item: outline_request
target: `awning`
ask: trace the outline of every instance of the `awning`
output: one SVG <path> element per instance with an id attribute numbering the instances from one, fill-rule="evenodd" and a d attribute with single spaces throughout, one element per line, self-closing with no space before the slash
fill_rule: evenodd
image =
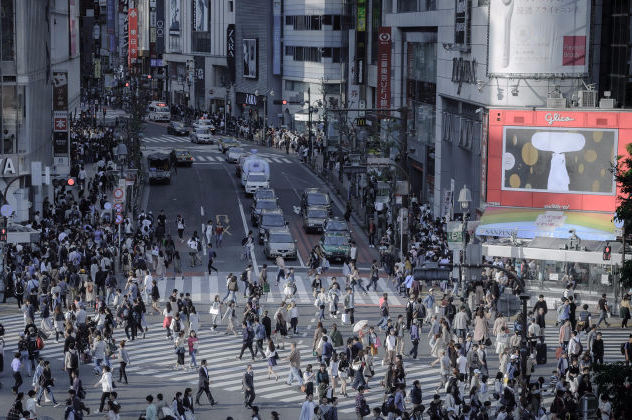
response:
<path id="1" fill-rule="evenodd" d="M 530 239 L 541 237 L 568 239 L 571 235 L 571 229 L 582 240 L 613 241 L 617 238 L 613 219 L 613 214 L 607 213 L 521 208 L 487 207 L 476 230 L 476 235 L 481 236 L 509 237 L 515 234 L 518 239 Z"/>

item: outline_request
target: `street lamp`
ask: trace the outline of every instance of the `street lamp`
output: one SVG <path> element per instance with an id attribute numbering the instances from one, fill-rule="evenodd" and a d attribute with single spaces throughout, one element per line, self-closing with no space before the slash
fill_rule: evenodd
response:
<path id="1" fill-rule="evenodd" d="M 267 145 L 267 108 L 268 96 L 274 97 L 274 91 L 275 90 L 271 89 L 270 90 L 266 92 L 261 94 L 265 98 L 264 103 L 264 132 L 263 139 L 264 145 Z M 255 92 L 255 97 L 259 97 L 260 93 L 258 89 L 256 89 Z"/>
<path id="2" fill-rule="evenodd" d="M 469 206 L 472 201 L 471 192 L 467 186 L 468 185 L 464 185 L 459 193 L 458 201 L 461 207 L 462 211 L 462 234 L 463 248 L 460 268 L 459 271 L 459 282 L 462 287 L 463 275 L 466 271 L 464 271 L 463 266 L 466 262 L 466 249 L 467 245 L 466 238 L 466 217 Z"/>

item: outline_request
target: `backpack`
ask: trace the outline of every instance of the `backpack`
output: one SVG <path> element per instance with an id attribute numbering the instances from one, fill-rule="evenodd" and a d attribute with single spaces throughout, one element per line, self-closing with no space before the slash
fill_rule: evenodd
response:
<path id="1" fill-rule="evenodd" d="M 21 413 L 16 406 L 16 403 L 14 402 L 8 413 L 6 417 L 7 420 L 18 420 L 22 417 Z"/>
<path id="2" fill-rule="evenodd" d="M 238 285 L 236 280 L 231 280 L 228 285 L 228 290 L 230 291 L 234 291 L 234 292 L 238 291 Z"/>
<path id="3" fill-rule="evenodd" d="M 21 280 L 16 283 L 15 290 L 15 294 L 18 295 L 23 295 L 24 293 L 24 286 Z"/>
<path id="4" fill-rule="evenodd" d="M 391 395 L 389 395 L 386 401 L 382 404 L 381 409 L 382 416 L 383 415 L 387 415 L 391 412 L 395 412 L 395 406 L 394 397 Z"/>
<path id="5" fill-rule="evenodd" d="M 35 345 L 37 350 L 41 350 L 44 349 L 45 345 L 45 344 L 42 338 L 38 336 L 35 341 Z"/>
<path id="6" fill-rule="evenodd" d="M 254 333 L 252 329 L 253 328 L 247 328 L 247 341 L 252 341 L 254 337 Z"/>
<path id="7" fill-rule="evenodd" d="M 75 351 L 74 353 L 70 353 L 70 367 L 73 369 L 77 369 L 79 365 L 79 358 L 77 353 Z"/>
<path id="8" fill-rule="evenodd" d="M 241 245 L 244 246 L 246 245 L 248 241 L 248 237 L 247 236 L 243 238 L 241 242 Z"/>

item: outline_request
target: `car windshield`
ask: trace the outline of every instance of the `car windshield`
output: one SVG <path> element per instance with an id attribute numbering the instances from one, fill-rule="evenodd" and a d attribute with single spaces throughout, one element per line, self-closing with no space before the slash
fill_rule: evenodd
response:
<path id="1" fill-rule="evenodd" d="M 285 225 L 283 216 L 280 214 L 270 214 L 266 215 L 263 215 L 261 223 L 261 225 L 265 226 L 276 227 L 280 227 Z"/>
<path id="2" fill-rule="evenodd" d="M 204 128 L 200 128 L 202 129 L 195 129 L 196 135 L 208 135 L 210 134 L 208 129 Z"/>
<path id="3" fill-rule="evenodd" d="M 198 120 L 198 125 L 205 125 L 210 126 L 211 124 L 210 120 Z"/>
<path id="4" fill-rule="evenodd" d="M 258 209 L 273 210 L 277 208 L 277 204 L 276 201 L 272 200 L 258 200 L 256 204 L 256 208 Z"/>
<path id="5" fill-rule="evenodd" d="M 307 204 L 311 206 L 312 205 L 329 205 L 328 201 L 327 196 L 326 194 L 318 193 L 309 193 L 307 199 Z"/>
<path id="6" fill-rule="evenodd" d="M 189 152 L 185 151 L 178 151 L 176 152 L 177 156 L 189 156 L 190 154 Z"/>
<path id="7" fill-rule="evenodd" d="M 255 198 L 256 200 L 263 199 L 271 199 L 275 198 L 274 191 L 272 190 L 258 190 L 255 194 Z"/>
<path id="8" fill-rule="evenodd" d="M 294 241 L 289 233 L 271 233 L 269 237 L 269 242 L 274 243 L 291 243 Z"/>
<path id="9" fill-rule="evenodd" d="M 182 128 L 185 126 L 180 122 L 173 122 L 173 127 L 178 128 Z"/>
<path id="10" fill-rule="evenodd" d="M 308 218 L 326 218 L 327 216 L 327 211 L 322 209 L 308 209 L 307 214 Z"/>
<path id="11" fill-rule="evenodd" d="M 327 245 L 340 246 L 347 245 L 347 238 L 343 236 L 337 235 L 326 235 L 324 239 L 324 244 Z"/>
<path id="12" fill-rule="evenodd" d="M 326 229 L 332 231 L 347 231 L 348 229 L 346 222 L 342 221 L 334 220 L 330 220 L 327 224 Z"/>
<path id="13" fill-rule="evenodd" d="M 229 151 L 229 153 L 233 154 L 238 153 L 243 153 L 244 151 L 244 149 L 239 147 L 231 147 Z"/>
<path id="14" fill-rule="evenodd" d="M 263 174 L 249 174 L 247 179 L 249 183 L 250 182 L 264 182 L 267 180 L 265 175 Z"/>
<path id="15" fill-rule="evenodd" d="M 170 163 L 168 159 L 150 159 L 148 163 L 149 169 L 151 171 L 168 171 L 170 168 Z"/>

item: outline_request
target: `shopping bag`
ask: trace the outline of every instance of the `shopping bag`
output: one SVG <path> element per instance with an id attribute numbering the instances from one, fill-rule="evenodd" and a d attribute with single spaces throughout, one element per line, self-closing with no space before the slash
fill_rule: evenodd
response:
<path id="1" fill-rule="evenodd" d="M 348 315 L 345 313 L 343 313 L 341 317 L 341 320 L 342 324 L 347 324 L 348 320 Z"/>
<path id="2" fill-rule="evenodd" d="M 269 293 L 270 291 L 270 287 L 269 283 L 265 282 L 264 284 L 263 282 L 263 292 L 265 293 Z"/>

